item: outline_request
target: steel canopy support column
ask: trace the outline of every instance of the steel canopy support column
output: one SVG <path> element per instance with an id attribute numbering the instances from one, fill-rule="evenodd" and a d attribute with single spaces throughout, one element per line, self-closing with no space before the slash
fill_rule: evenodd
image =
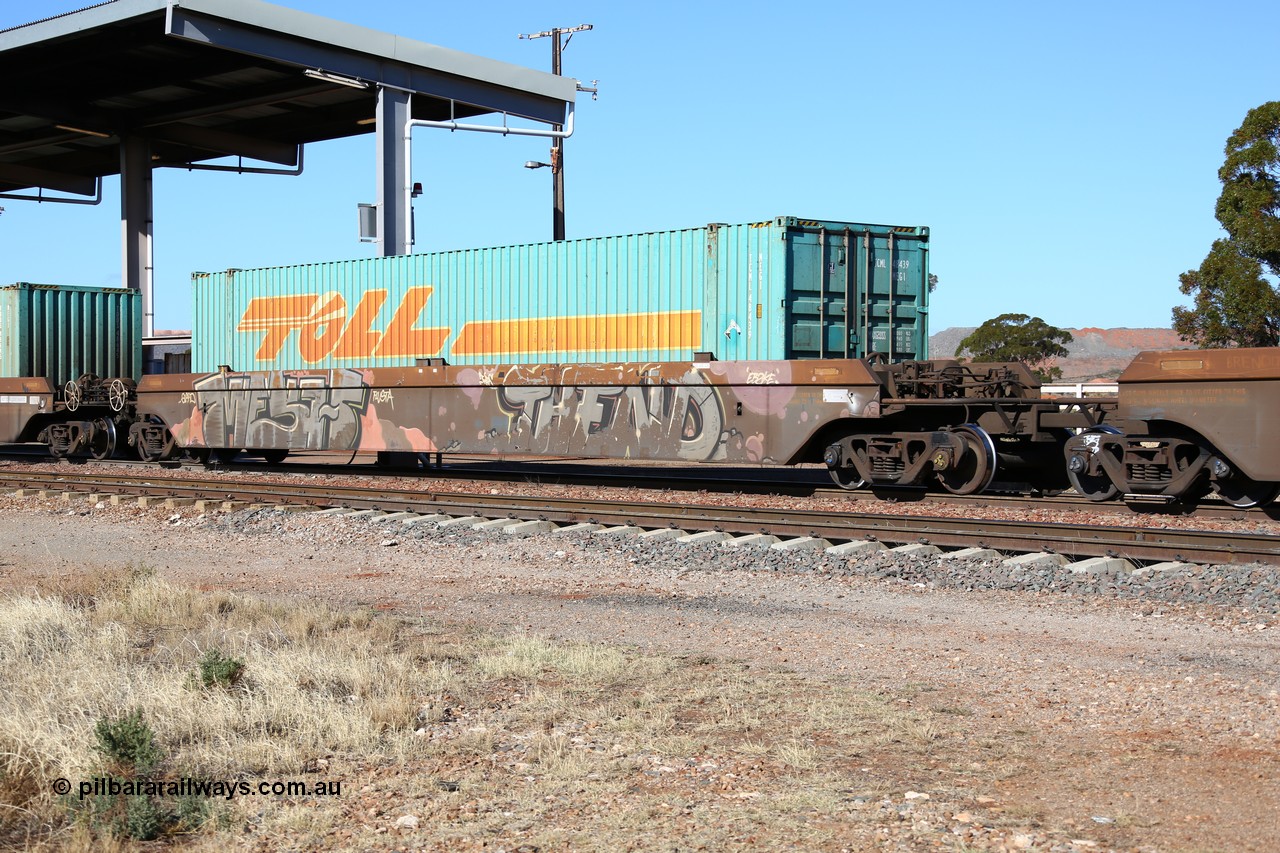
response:
<path id="1" fill-rule="evenodd" d="M 143 308 L 142 335 L 149 338 L 154 331 L 153 290 L 153 194 L 151 148 L 149 140 L 142 137 L 125 136 L 120 141 L 121 171 L 122 275 L 122 285 L 141 292 Z"/>
<path id="2" fill-rule="evenodd" d="M 376 120 L 377 175 L 378 193 L 378 233 L 383 257 L 408 254 L 412 251 L 412 237 L 410 203 L 409 154 L 409 123 L 411 116 L 411 93 L 402 90 L 380 87 L 378 93 Z"/>

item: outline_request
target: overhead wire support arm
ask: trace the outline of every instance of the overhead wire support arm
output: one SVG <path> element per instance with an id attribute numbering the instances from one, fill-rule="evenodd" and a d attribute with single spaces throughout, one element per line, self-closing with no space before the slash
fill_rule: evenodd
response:
<path id="1" fill-rule="evenodd" d="M 461 123 L 455 120 L 438 121 L 421 119 L 413 119 L 408 123 L 410 127 L 424 127 L 444 129 L 452 131 L 466 131 L 496 133 L 504 135 L 541 137 L 545 138 L 562 139 L 569 138 L 574 130 L 574 103 L 569 101 L 566 112 L 566 122 L 563 130 L 543 130 L 535 128 L 510 127 L 507 123 L 508 114 L 504 112 L 502 126 Z"/>
<path id="2" fill-rule="evenodd" d="M 567 134 L 557 135 L 553 131 L 560 130 L 559 126 L 553 126 L 552 147 L 550 154 L 550 164 L 553 180 L 553 241 L 563 241 L 566 237 L 565 212 L 564 154 L 563 140 L 572 133 L 571 123 Z M 569 44 L 574 33 L 593 30 L 593 24 L 584 24 L 575 27 L 565 28 L 557 28 L 532 34 L 520 34 L 518 38 L 530 40 L 547 37 L 551 38 L 552 56 L 552 74 L 560 76 L 562 72 L 561 58 L 563 50 Z M 581 85 L 575 82 L 575 89 L 582 90 Z M 593 101 L 596 97 L 596 90 L 592 88 Z M 572 121 L 572 111 L 568 120 Z"/>
<path id="3" fill-rule="evenodd" d="M 566 46 L 574 33 L 585 31 L 589 31 L 593 29 L 593 24 L 585 24 L 570 28 L 556 28 L 551 30 L 530 34 L 518 34 L 518 38 L 530 40 L 539 38 L 550 37 L 557 35 L 567 35 L 570 37 L 564 42 L 564 46 Z"/>

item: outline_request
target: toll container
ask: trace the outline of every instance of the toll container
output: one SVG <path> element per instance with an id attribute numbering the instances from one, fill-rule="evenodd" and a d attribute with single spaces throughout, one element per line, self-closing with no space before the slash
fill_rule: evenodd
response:
<path id="1" fill-rule="evenodd" d="M 411 366 L 423 359 L 439 358 L 450 364 L 645 361 L 687 361 L 707 352 L 720 361 L 860 357 L 878 351 L 893 361 L 927 357 L 928 229 L 778 217 L 768 221 L 566 241 L 193 275 L 193 370 L 204 373 L 226 365 L 236 370 Z"/>
<path id="2" fill-rule="evenodd" d="M 24 283 L 0 286 L 0 377 L 45 377 L 57 389 L 85 374 L 94 374 L 102 378 L 131 378 L 136 381 L 141 377 L 141 297 L 138 291 L 127 289 Z"/>

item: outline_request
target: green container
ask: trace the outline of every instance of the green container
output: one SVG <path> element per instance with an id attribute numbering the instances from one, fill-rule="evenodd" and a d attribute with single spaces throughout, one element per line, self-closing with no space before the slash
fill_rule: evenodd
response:
<path id="1" fill-rule="evenodd" d="M 141 376 L 141 297 L 139 292 L 127 289 L 23 283 L 0 287 L 0 377 L 45 377 L 56 389 L 85 374 L 93 374 L 103 378 L 130 378 L 137 382 Z"/>

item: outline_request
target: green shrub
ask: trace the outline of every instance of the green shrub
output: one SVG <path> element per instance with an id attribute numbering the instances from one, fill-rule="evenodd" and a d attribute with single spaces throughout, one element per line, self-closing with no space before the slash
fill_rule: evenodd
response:
<path id="1" fill-rule="evenodd" d="M 216 816 L 208 798 L 196 795 L 178 797 L 173 807 L 167 807 L 161 799 L 142 793 L 114 793 L 104 790 L 78 802 L 69 797 L 65 798 L 67 809 L 86 822 L 96 832 L 106 830 L 117 836 L 142 841 L 150 841 L 175 832 L 196 831 Z M 146 778 L 165 758 L 156 742 L 154 733 L 143 717 L 141 709 L 135 709 L 118 718 L 102 717 L 95 726 L 97 749 L 109 759 L 108 775 L 103 777 L 107 786 L 118 780 L 121 785 Z M 213 683 L 223 683 L 223 677 L 234 681 L 243 665 L 217 655 L 218 660 L 210 665 L 220 676 Z M 225 664 L 237 664 L 229 669 Z"/>
<path id="2" fill-rule="evenodd" d="M 133 795 L 125 797 L 124 834 L 131 838 L 142 841 L 148 841 L 156 839 L 171 819 L 169 815 L 163 813 L 153 800 L 146 796 Z"/>
<path id="3" fill-rule="evenodd" d="M 234 686 L 240 681 L 246 667 L 242 660 L 225 656 L 221 651 L 211 647 L 199 661 L 199 682 L 206 688 L 219 687 L 228 688 Z"/>
<path id="4" fill-rule="evenodd" d="M 143 719 L 141 708 L 137 708 L 114 720 L 103 716 L 94 727 L 98 750 L 126 771 L 145 773 L 156 767 L 163 755 L 155 742 L 154 733 L 148 723 Z"/>

